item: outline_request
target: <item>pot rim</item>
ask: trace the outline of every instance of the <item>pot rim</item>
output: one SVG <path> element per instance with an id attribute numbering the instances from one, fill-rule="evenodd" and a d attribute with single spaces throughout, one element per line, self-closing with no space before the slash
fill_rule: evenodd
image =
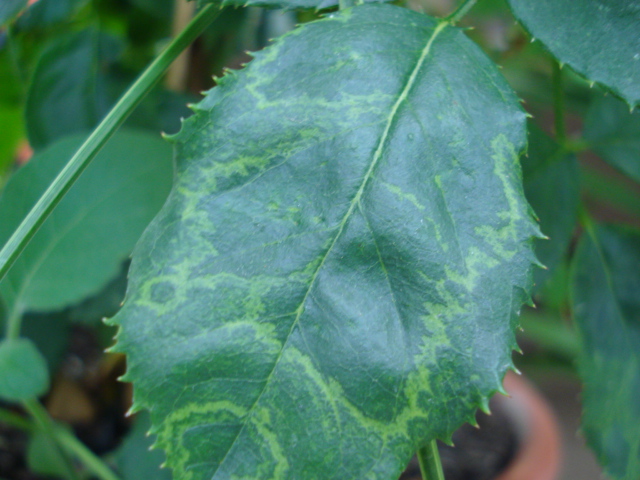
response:
<path id="1" fill-rule="evenodd" d="M 496 396 L 496 399 L 514 421 L 519 443 L 519 447 L 514 458 L 506 468 L 494 480 L 556 480 L 560 469 L 561 449 L 560 434 L 555 416 L 547 402 L 537 390 L 526 380 L 521 376 L 510 371 L 505 377 L 504 386 L 509 396 Z"/>

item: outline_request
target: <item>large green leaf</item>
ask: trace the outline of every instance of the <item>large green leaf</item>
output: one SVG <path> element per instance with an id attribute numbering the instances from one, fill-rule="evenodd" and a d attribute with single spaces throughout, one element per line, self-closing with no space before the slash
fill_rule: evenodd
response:
<path id="1" fill-rule="evenodd" d="M 583 430 L 590 445 L 595 451 L 609 476 L 618 480 L 635 480 L 640 478 L 640 437 L 638 430 L 640 419 L 640 297 L 640 232 L 610 227 L 601 227 L 582 238 L 573 264 L 573 301 L 574 317 L 582 340 L 582 352 L 579 358 L 579 369 L 584 382 L 583 401 L 584 407 Z"/>
<path id="2" fill-rule="evenodd" d="M 604 97 L 595 101 L 590 107 L 585 119 L 584 138 L 591 144 L 591 148 L 605 160 L 640 183 L 640 111 L 636 110 L 631 114 L 624 103 L 612 97 Z"/>
<path id="3" fill-rule="evenodd" d="M 150 220 L 159 210 L 169 191 L 172 174 L 171 150 L 160 138 L 137 132 L 123 132 L 116 135 L 104 148 L 42 226 L 0 285 L 0 294 L 8 308 L 10 317 L 26 310 L 53 310 L 75 303 L 96 292 L 118 273 L 122 262 L 131 251 L 140 234 Z M 0 198 L 0 245 L 4 243 L 79 145 L 83 138 L 76 136 L 59 142 L 36 156 L 11 178 Z"/>
<path id="4" fill-rule="evenodd" d="M 546 269 L 536 269 L 534 276 L 537 291 L 553 273 L 555 268 L 561 261 L 568 248 L 575 227 L 580 199 L 579 169 L 575 155 L 568 153 L 538 128 L 531 124 L 529 130 L 529 142 L 528 155 L 521 157 L 523 169 L 525 195 L 539 218 L 541 230 L 548 238 L 536 241 L 536 254 L 541 263 L 545 265 Z"/>
<path id="5" fill-rule="evenodd" d="M 529 285 L 532 236 L 538 231 L 523 196 L 518 154 L 525 144 L 525 114 L 493 63 L 459 30 L 415 12 L 393 6 L 369 4 L 346 10 L 301 27 L 258 54 L 244 71 L 229 74 L 204 98 L 177 138 L 177 178 L 169 201 L 135 247 L 126 304 L 113 321 L 121 326 L 116 348 L 128 354 L 128 378 L 135 386 L 135 408 L 150 408 L 155 433 L 176 479 L 396 479 L 416 449 L 435 437 L 446 438 L 498 389 L 511 362 L 516 317 Z"/>
<path id="6" fill-rule="evenodd" d="M 560 62 L 566 63 L 589 80 L 601 83 L 614 91 L 632 105 L 640 103 L 640 20 L 640 3 L 636 0 L 508 0 L 516 17 L 535 38 L 540 40 Z"/>

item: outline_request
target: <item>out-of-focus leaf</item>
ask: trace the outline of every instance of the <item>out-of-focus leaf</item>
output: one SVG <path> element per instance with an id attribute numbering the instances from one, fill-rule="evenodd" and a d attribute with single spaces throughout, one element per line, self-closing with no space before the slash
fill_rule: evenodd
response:
<path id="1" fill-rule="evenodd" d="M 640 294 L 640 231 L 602 226 L 583 236 L 574 259 L 572 289 L 574 318 L 581 337 L 582 349 L 578 364 L 584 387 L 582 396 L 584 408 L 582 428 L 589 444 L 596 453 L 608 476 L 615 480 L 637 480 L 640 476 Z"/>
<path id="2" fill-rule="evenodd" d="M 24 128 L 22 111 L 20 107 L 7 107 L 0 104 L 0 124 L 2 129 L 0 141 L 0 191 L 4 182 L 4 176 L 14 161 L 19 144 L 24 135 Z"/>
<path id="3" fill-rule="evenodd" d="M 525 143 L 525 114 L 495 65 L 457 28 L 410 10 L 388 5 L 370 4 L 344 10 L 300 27 L 261 52 L 240 72 L 227 74 L 204 99 L 176 137 L 177 175 L 170 199 L 140 241 L 133 256 L 127 300 L 113 322 L 121 327 L 116 348 L 128 355 L 127 379 L 135 382 L 135 409 L 150 408 L 158 446 L 164 449 L 175 479 L 396 479 L 418 447 L 437 437 L 446 438 L 497 390 L 512 361 L 517 315 L 529 287 L 533 237 L 538 232 L 523 194 L 518 156 Z"/>
<path id="4" fill-rule="evenodd" d="M 131 251 L 139 235 L 164 202 L 169 191 L 172 177 L 171 148 L 157 136 L 139 132 L 124 131 L 115 135 L 102 150 L 42 226 L 0 285 L 0 293 L 12 314 L 29 310 L 47 311 L 60 309 L 96 293 L 118 273 L 122 262 Z M 37 155 L 11 178 L 0 198 L 0 244 L 4 243 L 45 189 L 83 141 L 77 136 L 59 142 Z"/>
<path id="5" fill-rule="evenodd" d="M 546 240 L 542 239 L 536 241 L 536 256 L 547 269 L 535 269 L 534 278 L 537 291 L 551 275 L 567 250 L 576 223 L 580 199 L 579 168 L 575 155 L 563 152 L 560 146 L 538 128 L 530 123 L 528 155 L 521 157 L 525 194 L 539 219 L 542 233 L 550 238 Z"/>
<path id="6" fill-rule="evenodd" d="M 174 9 L 175 0 L 131 0 L 132 4 L 149 14 L 159 19 L 167 21 L 173 17 Z"/>
<path id="7" fill-rule="evenodd" d="M 20 141 L 24 137 L 23 100 L 24 92 L 17 69 L 16 60 L 11 54 L 9 47 L 0 48 L 0 126 L 1 130 L 0 141 L 0 191 L 3 186 L 8 169 L 15 159 L 16 151 Z"/>
<path id="8" fill-rule="evenodd" d="M 67 478 L 68 472 L 68 468 L 55 443 L 46 433 L 41 430 L 36 430 L 31 437 L 27 449 L 27 464 L 31 472 L 41 475 L 46 475 L 53 476 L 57 478 Z"/>
<path id="9" fill-rule="evenodd" d="M 170 470 L 166 469 L 161 469 L 160 466 L 165 460 L 165 456 L 160 450 L 151 450 L 154 438 L 146 433 L 151 429 L 151 423 L 147 412 L 140 412 L 136 417 L 134 426 L 115 453 L 115 459 L 118 471 L 123 480 L 139 480 L 143 479 L 154 480 L 171 480 L 172 476 Z"/>
<path id="10" fill-rule="evenodd" d="M 625 99 L 629 105 L 636 105 L 640 100 L 640 27 L 640 3 L 636 0 L 508 0 L 516 17 L 533 36 L 541 41 L 561 63 L 566 63 L 589 80 L 603 84 Z"/>
<path id="11" fill-rule="evenodd" d="M 28 10 L 18 19 L 18 27 L 22 30 L 26 30 L 34 28 L 43 28 L 59 22 L 69 21 L 75 12 L 83 6 L 87 4 L 89 0 L 39 0 L 28 8 Z"/>
<path id="12" fill-rule="evenodd" d="M 609 96 L 594 101 L 586 116 L 583 136 L 589 143 L 592 149 L 606 161 L 640 183 L 640 110 L 636 109 L 632 114 L 627 105 L 613 97 Z"/>
<path id="13" fill-rule="evenodd" d="M 92 29 L 87 29 L 82 31 L 68 34 L 56 39 L 43 53 L 36 66 L 28 92 L 25 112 L 27 133 L 31 144 L 35 149 L 42 149 L 56 140 L 70 134 L 91 129 L 97 124 L 108 111 L 112 102 L 107 93 L 106 79 L 106 70 L 109 62 L 117 56 L 120 46 L 114 38 L 100 33 Z"/>
<path id="14" fill-rule="evenodd" d="M 281 8 L 286 10 L 295 9 L 312 9 L 319 10 L 334 7 L 339 4 L 339 0 L 197 0 L 199 7 L 208 3 L 217 3 L 223 6 L 234 6 L 238 7 L 247 6 L 251 6 L 275 8 Z M 366 3 L 381 3 L 390 1 L 392 0 L 362 0 Z"/>
<path id="15" fill-rule="evenodd" d="M 2 0 L 0 3 L 0 27 L 11 21 L 21 10 L 27 6 L 27 0 Z"/>
<path id="16" fill-rule="evenodd" d="M 22 320 L 21 327 L 21 335 L 32 340 L 45 359 L 51 373 L 56 372 L 64 356 L 68 343 L 71 326 L 68 315 L 63 311 L 41 313 L 31 312 L 25 314 Z"/>
<path id="17" fill-rule="evenodd" d="M 122 270 L 97 294 L 87 298 L 78 304 L 71 307 L 67 310 L 67 316 L 72 323 L 76 323 L 94 325 L 101 323 L 105 317 L 111 317 L 116 314 L 121 305 L 125 295 L 127 282 L 127 273 L 129 262 L 123 262 Z"/>
<path id="18" fill-rule="evenodd" d="M 16 402 L 31 400 L 45 393 L 49 387 L 49 374 L 45 360 L 32 341 L 24 338 L 17 339 L 6 339 L 0 342 L 0 398 L 7 401 Z"/>

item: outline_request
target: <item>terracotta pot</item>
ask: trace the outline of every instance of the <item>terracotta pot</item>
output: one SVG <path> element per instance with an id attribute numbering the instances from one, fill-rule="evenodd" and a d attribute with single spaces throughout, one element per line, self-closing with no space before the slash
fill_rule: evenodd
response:
<path id="1" fill-rule="evenodd" d="M 560 436 L 557 423 L 551 410 L 544 398 L 523 378 L 509 371 L 505 379 L 504 386 L 510 396 L 497 396 L 496 400 L 513 420 L 519 440 L 519 450 L 509 465 L 495 480 L 556 480 L 560 469 L 561 449 Z"/>
<path id="2" fill-rule="evenodd" d="M 497 480 L 556 480 L 559 472 L 561 452 L 560 434 L 553 413 L 542 396 L 522 377 L 510 372 L 505 379 L 504 385 L 509 397 L 498 394 L 491 399 L 490 407 L 493 413 L 490 417 L 479 413 L 477 418 L 481 426 L 479 431 L 468 425 L 464 425 L 453 437 L 457 447 L 453 448 L 441 446 L 441 456 L 448 478 L 479 478 Z M 414 457 L 400 480 L 421 480 L 417 459 Z M 499 463 L 508 462 L 501 470 Z M 491 477 L 491 471 L 499 471 L 495 476 Z"/>

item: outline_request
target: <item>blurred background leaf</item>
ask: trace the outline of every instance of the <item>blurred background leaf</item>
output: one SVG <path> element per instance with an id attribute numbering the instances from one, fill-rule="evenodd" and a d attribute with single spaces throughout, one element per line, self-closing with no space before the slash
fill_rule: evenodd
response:
<path id="1" fill-rule="evenodd" d="M 60 309 L 97 292 L 118 273 L 121 263 L 131 251 L 138 237 L 163 203 L 169 191 L 172 179 L 171 147 L 160 138 L 146 133 L 121 130 L 104 148 L 45 222 L 0 285 L 0 292 L 10 316 L 33 310 L 43 311 Z M 83 139 L 82 135 L 62 140 L 36 156 L 12 177 L 0 198 L 0 243 L 4 243 L 50 182 L 75 151 Z"/>
<path id="2" fill-rule="evenodd" d="M 599 458 L 607 474 L 618 480 L 632 480 L 640 478 L 640 437 L 637 432 L 640 414 L 640 304 L 640 231 L 610 226 L 599 226 L 583 236 L 574 259 L 572 280 L 574 320 L 580 333 L 581 349 L 578 366 L 584 384 L 583 397 L 584 410 L 583 430 L 588 442 Z"/>

